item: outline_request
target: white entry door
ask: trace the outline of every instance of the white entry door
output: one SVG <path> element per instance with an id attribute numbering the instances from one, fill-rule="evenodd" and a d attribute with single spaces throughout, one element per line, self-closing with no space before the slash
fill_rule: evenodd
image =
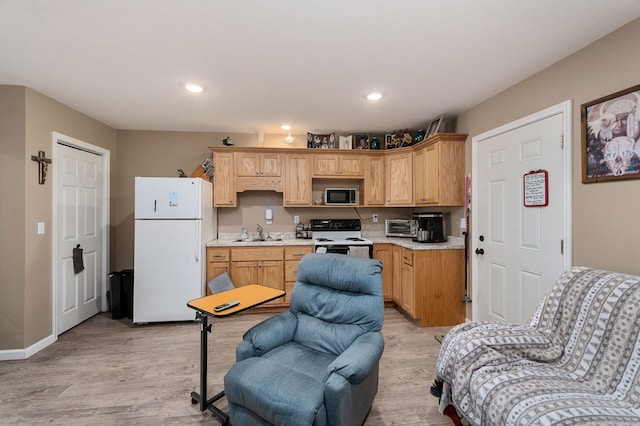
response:
<path id="1" fill-rule="evenodd" d="M 57 148 L 56 180 L 57 256 L 57 331 L 59 335 L 101 311 L 102 297 L 102 280 L 105 275 L 102 264 L 103 255 L 102 206 L 103 195 L 102 160 L 99 155 L 58 143 Z M 84 269 L 78 272 L 74 271 L 73 250 L 78 247 L 82 249 L 82 261 Z"/>
<path id="2" fill-rule="evenodd" d="M 568 228 L 570 209 L 570 169 L 566 151 L 572 148 L 565 145 L 566 121 L 571 110 L 538 119 L 527 120 L 489 137 L 474 139 L 474 182 L 472 239 L 471 252 L 474 275 L 473 287 L 474 319 L 511 323 L 527 322 L 543 297 L 570 262 L 568 254 Z M 525 207 L 523 177 L 527 172 L 547 170 L 547 206 Z"/>

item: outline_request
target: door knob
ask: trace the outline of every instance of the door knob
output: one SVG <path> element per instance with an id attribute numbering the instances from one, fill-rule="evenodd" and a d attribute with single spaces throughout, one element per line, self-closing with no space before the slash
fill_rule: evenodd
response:
<path id="1" fill-rule="evenodd" d="M 476 254 L 483 255 L 484 253 L 484 249 L 480 248 L 477 248 L 475 251 Z"/>

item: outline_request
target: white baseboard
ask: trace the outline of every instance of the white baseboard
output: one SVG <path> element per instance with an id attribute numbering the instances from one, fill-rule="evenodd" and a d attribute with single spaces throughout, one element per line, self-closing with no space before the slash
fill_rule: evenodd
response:
<path id="1" fill-rule="evenodd" d="M 51 335 L 32 345 L 27 348 L 23 349 L 5 350 L 0 350 L 0 361 L 19 360 L 27 359 L 41 350 L 47 347 L 52 344 L 57 340 L 55 336 Z"/>

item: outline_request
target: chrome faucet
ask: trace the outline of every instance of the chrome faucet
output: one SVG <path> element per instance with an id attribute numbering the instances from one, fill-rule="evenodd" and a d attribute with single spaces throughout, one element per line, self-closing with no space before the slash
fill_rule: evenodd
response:
<path id="1" fill-rule="evenodd" d="M 263 227 L 259 224 L 257 224 L 257 228 L 256 231 L 258 235 L 258 239 L 260 240 L 264 240 L 265 238 L 264 239 Z"/>

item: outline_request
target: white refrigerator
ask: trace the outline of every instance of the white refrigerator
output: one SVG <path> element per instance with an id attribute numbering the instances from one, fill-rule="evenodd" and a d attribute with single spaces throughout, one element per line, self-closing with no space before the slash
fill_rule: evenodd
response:
<path id="1" fill-rule="evenodd" d="M 204 296 L 206 273 L 206 245 L 217 233 L 212 187 L 211 183 L 199 178 L 175 178 L 135 177 L 135 217 L 133 312 L 133 323 L 195 320 L 195 311 L 187 306 L 187 301 Z"/>

